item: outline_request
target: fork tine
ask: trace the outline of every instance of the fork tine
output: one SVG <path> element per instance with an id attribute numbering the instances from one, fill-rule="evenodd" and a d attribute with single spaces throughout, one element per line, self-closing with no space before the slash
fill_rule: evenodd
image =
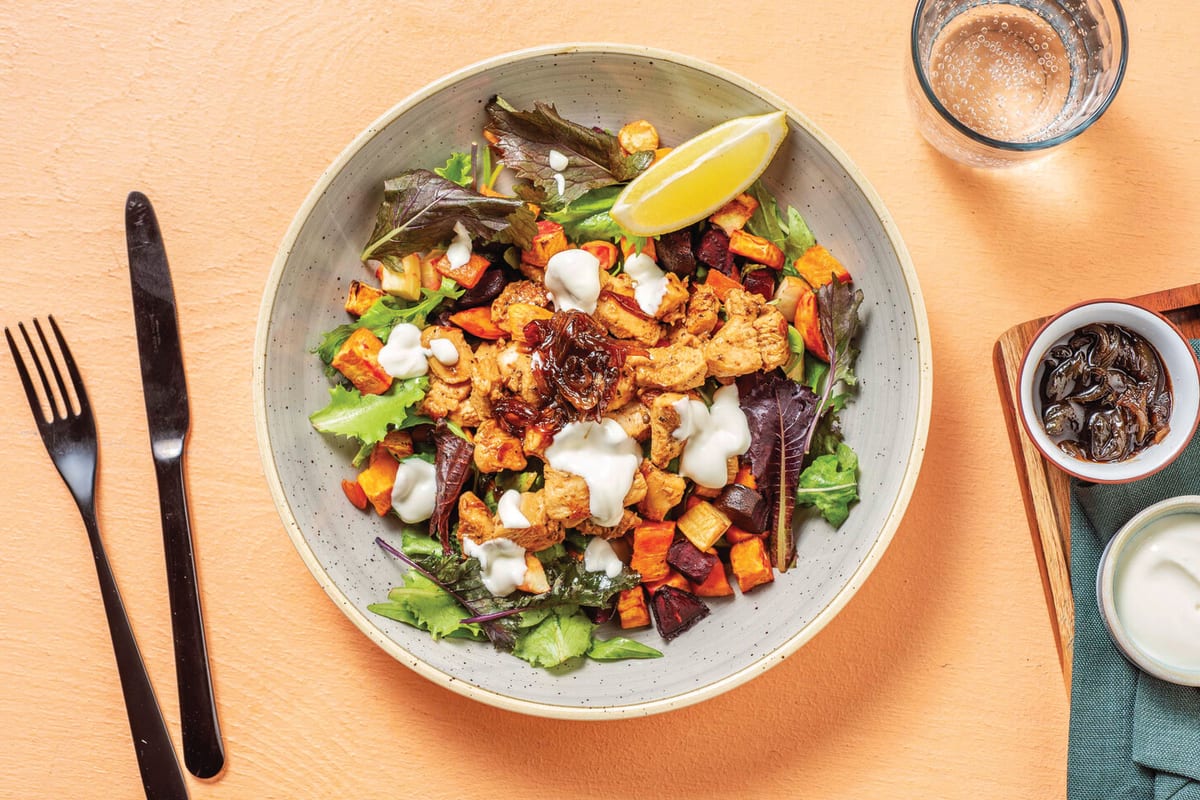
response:
<path id="1" fill-rule="evenodd" d="M 49 422 L 43 410 L 35 390 L 29 373 L 15 341 L 8 327 L 5 327 L 5 334 L 11 352 L 34 416 L 36 423 L 40 426 Z"/>
<path id="2" fill-rule="evenodd" d="M 49 410 L 48 422 L 60 418 L 57 404 L 46 373 L 32 339 L 23 323 L 18 323 L 18 327 L 22 334 L 37 372 L 40 378 Z M 51 356 L 48 349 L 47 357 Z M 66 418 L 65 412 L 61 418 Z"/>
<path id="3" fill-rule="evenodd" d="M 74 389 L 80 414 L 88 414 L 90 409 L 84 383 L 72 354 L 63 335 L 60 330 L 54 317 L 50 315 L 48 320 L 58 344 Z M 63 394 L 65 402 L 66 394 L 65 387 Z M 57 376 L 57 368 L 55 370 Z"/>
<path id="4" fill-rule="evenodd" d="M 70 396 L 58 364 L 58 360 L 50 346 L 39 320 L 34 318 L 33 323 L 45 354 L 59 391 L 57 397 L 61 399 L 62 410 L 64 419 L 69 418 L 73 412 L 71 405 Z"/>

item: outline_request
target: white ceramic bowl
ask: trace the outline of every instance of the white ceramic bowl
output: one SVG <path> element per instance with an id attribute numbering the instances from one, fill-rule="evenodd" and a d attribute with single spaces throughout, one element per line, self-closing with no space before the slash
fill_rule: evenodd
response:
<path id="1" fill-rule="evenodd" d="M 1020 376 L 1018 397 L 1023 426 L 1035 445 L 1048 460 L 1066 472 L 1081 479 L 1101 483 L 1118 483 L 1141 479 L 1160 470 L 1172 462 L 1188 446 L 1200 417 L 1200 370 L 1194 353 L 1184 335 L 1164 317 L 1141 306 L 1123 300 L 1095 300 L 1072 306 L 1050 319 L 1037 334 L 1024 355 Z M 1061 450 L 1046 432 L 1042 423 L 1042 404 L 1038 395 L 1038 388 L 1044 372 L 1044 357 L 1051 347 L 1082 327 L 1092 323 L 1109 323 L 1118 324 L 1142 336 L 1158 353 L 1170 378 L 1173 401 L 1169 433 L 1161 442 L 1148 446 L 1124 461 L 1103 463 L 1079 459 Z"/>
<path id="2" fill-rule="evenodd" d="M 265 289 L 256 341 L 254 399 L 260 449 L 269 485 L 287 531 L 314 577 L 355 625 L 396 659 L 444 687 L 504 708 L 543 716 L 589 718 L 648 714 L 694 703 L 743 683 L 777 663 L 808 641 L 842 609 L 880 559 L 900 522 L 918 474 L 928 431 L 932 372 L 928 324 L 915 272 L 892 219 L 875 193 L 840 149 L 786 101 L 723 69 L 664 51 L 621 45 L 563 45 L 504 55 L 451 74 L 402 101 L 358 136 L 317 181 L 284 237 Z M 485 102 L 496 93 L 520 108 L 546 100 L 569 119 L 615 129 L 626 121 L 645 118 L 656 124 L 665 142 L 677 143 L 729 118 L 781 109 L 788 113 L 789 134 L 763 180 L 782 202 L 800 208 L 820 240 L 848 265 L 865 296 L 858 368 L 861 392 L 842 417 L 847 440 L 861 457 L 861 500 L 838 532 L 821 522 L 807 522 L 798 539 L 798 566 L 747 597 L 713 604 L 713 614 L 678 640 L 666 644 L 651 630 L 634 634 L 666 652 L 662 659 L 586 665 L 571 671 L 544 671 L 479 643 L 431 640 L 425 633 L 367 612 L 367 605 L 383 598 L 406 570 L 372 543 L 376 535 L 397 541 L 395 520 L 359 513 L 341 496 L 340 479 L 352 476 L 351 447 L 313 431 L 306 417 L 328 401 L 329 382 L 310 350 L 322 332 L 346 320 L 342 305 L 347 282 L 363 273 L 358 255 L 370 231 L 385 179 L 406 169 L 435 166 L 481 137 Z"/>
<path id="3" fill-rule="evenodd" d="M 1127 558 L 1139 544 L 1140 538 L 1153 523 L 1169 516 L 1183 514 L 1200 516 L 1200 496 L 1190 495 L 1167 499 L 1145 509 L 1128 522 L 1109 542 L 1102 555 L 1097 574 L 1097 600 L 1101 614 L 1115 644 L 1131 663 L 1151 675 L 1170 682 L 1187 686 L 1200 686 L 1200 669 L 1166 662 L 1146 651 L 1128 629 L 1120 613 L 1116 585 Z"/>

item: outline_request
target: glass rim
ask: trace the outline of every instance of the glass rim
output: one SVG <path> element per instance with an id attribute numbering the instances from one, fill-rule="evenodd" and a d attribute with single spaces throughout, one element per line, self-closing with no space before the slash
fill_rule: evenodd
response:
<path id="1" fill-rule="evenodd" d="M 943 119 L 957 131 L 973 141 L 993 149 L 1014 152 L 1034 152 L 1050 148 L 1071 140 L 1093 125 L 1106 111 L 1114 99 L 1123 81 L 1128 59 L 1128 32 L 1126 20 L 1120 0 L 1111 0 L 1120 34 L 1120 57 L 1114 82 L 1107 95 L 1096 109 L 1077 125 L 1066 131 L 1048 139 L 1029 142 L 1013 142 L 993 138 L 975 131 L 958 120 L 941 102 L 934 93 L 928 81 L 919 56 L 919 25 L 921 12 L 931 0 L 918 0 L 913 17 L 910 46 L 913 69 L 919 84 L 927 100 Z M 992 4 L 992 0 L 988 0 L 980 5 Z"/>

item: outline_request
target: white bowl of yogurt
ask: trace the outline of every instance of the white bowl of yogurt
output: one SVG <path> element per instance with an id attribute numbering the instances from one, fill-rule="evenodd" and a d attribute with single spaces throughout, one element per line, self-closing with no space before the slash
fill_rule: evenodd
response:
<path id="1" fill-rule="evenodd" d="M 1160 679 L 1187 686 L 1200 686 L 1200 494 L 1170 498 L 1147 508 L 1130 520 L 1110 541 L 1101 557 L 1097 578 L 1097 596 L 1101 614 L 1118 649 L 1138 668 Z"/>

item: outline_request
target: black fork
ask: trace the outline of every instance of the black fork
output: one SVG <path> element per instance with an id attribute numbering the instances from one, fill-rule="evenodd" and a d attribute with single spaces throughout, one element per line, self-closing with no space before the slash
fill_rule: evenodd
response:
<path id="1" fill-rule="evenodd" d="M 184 799 L 188 797 L 183 775 L 113 575 L 98 530 L 95 501 L 98 447 L 94 418 L 78 368 L 52 315 L 48 320 L 76 397 L 74 410 L 59 364 L 39 321 L 32 322 L 49 368 L 49 376 L 37 348 L 24 323 L 17 324 L 41 385 L 49 412 L 44 412 L 28 367 L 9 328 L 5 327 L 5 334 L 40 434 L 50 456 L 76 502 L 88 533 L 117 663 L 134 745 L 147 798 Z"/>

